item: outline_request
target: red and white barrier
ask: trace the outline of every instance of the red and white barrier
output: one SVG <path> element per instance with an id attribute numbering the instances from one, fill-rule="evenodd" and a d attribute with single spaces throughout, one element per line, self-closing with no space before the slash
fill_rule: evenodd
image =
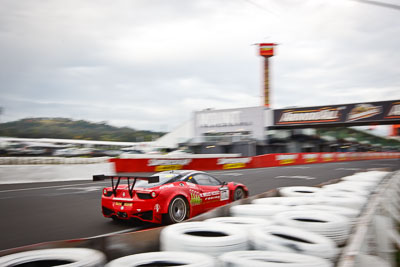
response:
<path id="1" fill-rule="evenodd" d="M 214 158 L 177 158 L 173 159 L 169 158 L 154 158 L 148 159 L 144 158 L 136 159 L 117 159 L 119 158 L 110 159 L 115 165 L 115 170 L 117 173 L 138 172 L 156 172 L 169 170 L 188 169 L 202 170 L 206 171 L 211 170 L 222 170 L 233 169 L 254 168 L 273 167 L 295 165 L 350 161 L 362 160 L 393 159 L 400 158 L 400 152 L 334 152 L 330 153 L 296 153 L 268 154 L 251 157 L 233 157 L 226 158 L 222 157 Z"/>

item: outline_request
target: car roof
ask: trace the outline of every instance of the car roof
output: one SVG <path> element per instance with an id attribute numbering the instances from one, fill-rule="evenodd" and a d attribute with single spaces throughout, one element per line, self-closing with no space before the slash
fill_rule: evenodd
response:
<path id="1" fill-rule="evenodd" d="M 165 171 L 157 173 L 159 174 L 179 174 L 183 176 L 189 175 L 190 174 L 199 173 L 203 173 L 205 172 L 194 170 L 173 170 L 169 171 Z M 157 175 L 156 173 L 155 175 Z"/>

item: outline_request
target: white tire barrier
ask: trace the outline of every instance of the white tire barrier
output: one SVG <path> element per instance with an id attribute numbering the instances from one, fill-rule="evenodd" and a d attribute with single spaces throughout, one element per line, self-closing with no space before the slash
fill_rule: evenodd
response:
<path id="1" fill-rule="evenodd" d="M 344 244 L 348 238 L 350 231 L 351 226 L 349 220 L 345 217 L 337 214 L 315 210 L 304 210 L 300 211 L 289 211 L 280 213 L 275 215 L 274 219 L 277 224 L 292 227 L 298 228 L 310 231 L 327 237 L 331 239 L 336 242 L 339 246 Z"/>
<path id="2" fill-rule="evenodd" d="M 306 205 L 315 204 L 315 202 L 314 198 L 308 197 L 295 197 L 297 198 L 291 197 L 267 197 L 265 198 L 260 198 L 252 200 L 251 204 L 259 204 L 278 205 L 291 206 Z"/>
<path id="3" fill-rule="evenodd" d="M 255 250 L 268 250 L 285 252 L 289 250 L 290 252 L 316 256 L 331 260 L 335 259 L 338 253 L 338 250 L 334 241 L 324 236 L 308 231 L 297 228 L 283 226 L 271 225 L 273 226 L 257 227 L 251 230 L 250 241 Z"/>
<path id="4" fill-rule="evenodd" d="M 205 222 L 224 223 L 222 224 L 234 225 L 243 229 L 247 231 L 249 231 L 255 227 L 266 226 L 272 225 L 272 221 L 263 218 L 249 217 L 216 217 L 209 219 L 205 220 Z"/>
<path id="5" fill-rule="evenodd" d="M 291 210 L 291 207 L 282 205 L 252 204 L 242 204 L 244 205 L 240 205 L 232 206 L 230 209 L 230 215 L 236 217 L 252 217 L 270 219 L 276 214 L 280 212 L 285 211 Z"/>
<path id="6" fill-rule="evenodd" d="M 246 250 L 249 248 L 247 235 L 246 231 L 236 226 L 219 223 L 205 222 L 188 222 L 171 225 L 166 227 L 161 231 L 160 238 L 160 246 L 162 251 L 177 251 L 198 252 L 207 254 L 213 256 L 217 256 L 226 252 L 240 250 Z"/>
<path id="7" fill-rule="evenodd" d="M 356 209 L 361 211 L 362 209 L 365 205 L 368 199 L 357 196 L 353 196 L 349 194 L 336 193 L 335 195 L 329 194 L 330 195 L 326 196 L 323 194 L 320 195 L 315 197 L 316 204 L 326 205 L 333 206 L 338 206 Z"/>
<path id="8" fill-rule="evenodd" d="M 319 192 L 322 193 L 325 191 L 344 191 L 342 192 L 358 195 L 362 197 L 368 197 L 371 193 L 371 191 L 366 190 L 357 186 L 355 186 L 347 185 L 341 182 L 337 183 L 324 186 L 323 185 L 322 191 Z"/>
<path id="9" fill-rule="evenodd" d="M 284 197 L 311 197 L 316 195 L 321 189 L 316 187 L 300 186 L 291 186 L 287 187 L 283 187 L 279 188 L 279 194 Z"/>
<path id="10" fill-rule="evenodd" d="M 390 263 L 377 256 L 367 255 L 359 255 L 357 258 L 357 262 L 358 266 L 373 266 L 386 267 L 390 267 L 391 265 Z"/>
<path id="11" fill-rule="evenodd" d="M 269 267 L 331 267 L 334 265 L 326 260 L 318 257 L 293 253 L 288 253 L 272 251 L 237 251 L 233 252 L 226 253 L 219 257 L 219 261 L 221 262 L 221 267 L 250 267 L 248 266 L 260 267 L 262 266 Z"/>
<path id="12" fill-rule="evenodd" d="M 344 199 L 350 201 L 355 200 L 353 199 L 358 199 L 354 205 L 354 207 L 359 207 L 359 209 L 363 209 L 362 208 L 367 202 L 367 198 L 366 196 L 362 196 L 352 193 L 344 191 L 336 190 L 321 190 L 316 197 L 330 197 Z M 356 204 L 358 201 L 358 205 Z"/>
<path id="13" fill-rule="evenodd" d="M 123 257 L 114 260 L 108 263 L 105 267 L 126 267 L 149 266 L 176 266 L 199 267 L 216 267 L 216 260 L 212 257 L 204 254 L 178 251 L 180 252 L 153 252 L 137 254 Z"/>
<path id="14" fill-rule="evenodd" d="M 294 207 L 294 210 L 316 210 L 334 213 L 340 215 L 341 215 L 347 218 L 352 226 L 356 224 L 358 217 L 360 213 L 360 210 L 349 208 L 337 206 L 321 205 L 304 205 L 302 206 L 298 206 Z"/>
<path id="15" fill-rule="evenodd" d="M 382 171 L 371 171 L 367 172 L 362 172 L 354 174 L 355 175 L 348 176 L 341 178 L 344 181 L 354 181 L 358 182 L 365 181 L 369 181 L 378 183 L 390 172 Z"/>
<path id="16" fill-rule="evenodd" d="M 101 252 L 96 250 L 84 248 L 58 248 L 52 249 L 35 250 L 17 253 L 4 256 L 0 258 L 0 266 L 5 267 L 18 266 L 24 264 L 32 264 L 32 266 L 36 266 L 35 263 L 40 263 L 40 266 L 52 266 L 56 265 L 58 266 L 91 267 L 98 267 L 102 266 L 106 263 L 106 259 L 105 255 Z"/>
<path id="17" fill-rule="evenodd" d="M 399 191 L 398 191 L 394 189 L 388 189 L 388 190 L 387 194 L 386 199 L 391 203 L 400 211 L 400 198 Z"/>
<path id="18" fill-rule="evenodd" d="M 344 187 L 358 188 L 361 190 L 365 190 L 369 192 L 373 192 L 377 185 L 378 184 L 374 182 L 364 181 L 356 182 L 358 181 L 343 181 L 339 183 Z"/>

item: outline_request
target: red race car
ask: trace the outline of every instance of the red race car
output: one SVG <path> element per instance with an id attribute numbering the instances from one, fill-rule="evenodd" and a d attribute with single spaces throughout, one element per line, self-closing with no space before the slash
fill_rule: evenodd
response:
<path id="1" fill-rule="evenodd" d="M 179 170 L 160 172 L 148 177 L 126 176 L 116 176 L 94 175 L 92 181 L 97 181 L 107 179 L 111 179 L 112 183 L 111 187 L 104 188 L 102 194 L 102 212 L 105 217 L 109 218 L 126 220 L 133 218 L 148 222 L 157 223 L 177 223 L 212 209 L 248 196 L 248 190 L 246 186 L 240 183 L 228 182 L 230 183 L 223 182 L 204 172 L 191 170 Z M 121 180 L 127 180 L 127 184 L 123 185 L 120 184 Z"/>

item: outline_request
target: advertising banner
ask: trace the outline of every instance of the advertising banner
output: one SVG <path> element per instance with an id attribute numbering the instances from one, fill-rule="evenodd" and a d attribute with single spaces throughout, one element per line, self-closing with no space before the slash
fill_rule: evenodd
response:
<path id="1" fill-rule="evenodd" d="M 225 170 L 251 168 L 259 168 L 309 164 L 350 161 L 357 160 L 388 159 L 400 158 L 400 152 L 331 152 L 327 153 L 295 153 L 267 154 L 258 156 L 250 157 L 224 158 L 203 158 L 181 159 L 123 159 L 110 159 L 115 165 L 115 171 L 118 173 L 143 172 L 155 172 L 184 169 L 189 170 L 201 170 L 205 171 L 216 170 Z"/>
<path id="2" fill-rule="evenodd" d="M 194 112 L 194 134 L 195 138 L 200 138 L 197 142 L 203 142 L 206 135 L 229 135 L 248 133 L 253 139 L 262 140 L 265 138 L 264 131 L 264 107 L 260 106 L 256 107 L 239 108 L 233 109 L 213 110 L 213 109 Z"/>
<path id="3" fill-rule="evenodd" d="M 337 105 L 312 107 L 294 108 L 282 109 L 274 110 L 274 126 L 288 126 L 311 125 L 316 125 L 321 124 L 328 125 L 333 124 L 353 125 L 369 123 L 374 123 L 395 124 L 400 122 L 400 100 L 393 101 L 388 101 Z"/>
<path id="4" fill-rule="evenodd" d="M 274 55 L 274 46 L 276 46 L 276 44 L 272 43 L 263 43 L 259 44 L 259 50 L 260 56 L 269 57 Z"/>

